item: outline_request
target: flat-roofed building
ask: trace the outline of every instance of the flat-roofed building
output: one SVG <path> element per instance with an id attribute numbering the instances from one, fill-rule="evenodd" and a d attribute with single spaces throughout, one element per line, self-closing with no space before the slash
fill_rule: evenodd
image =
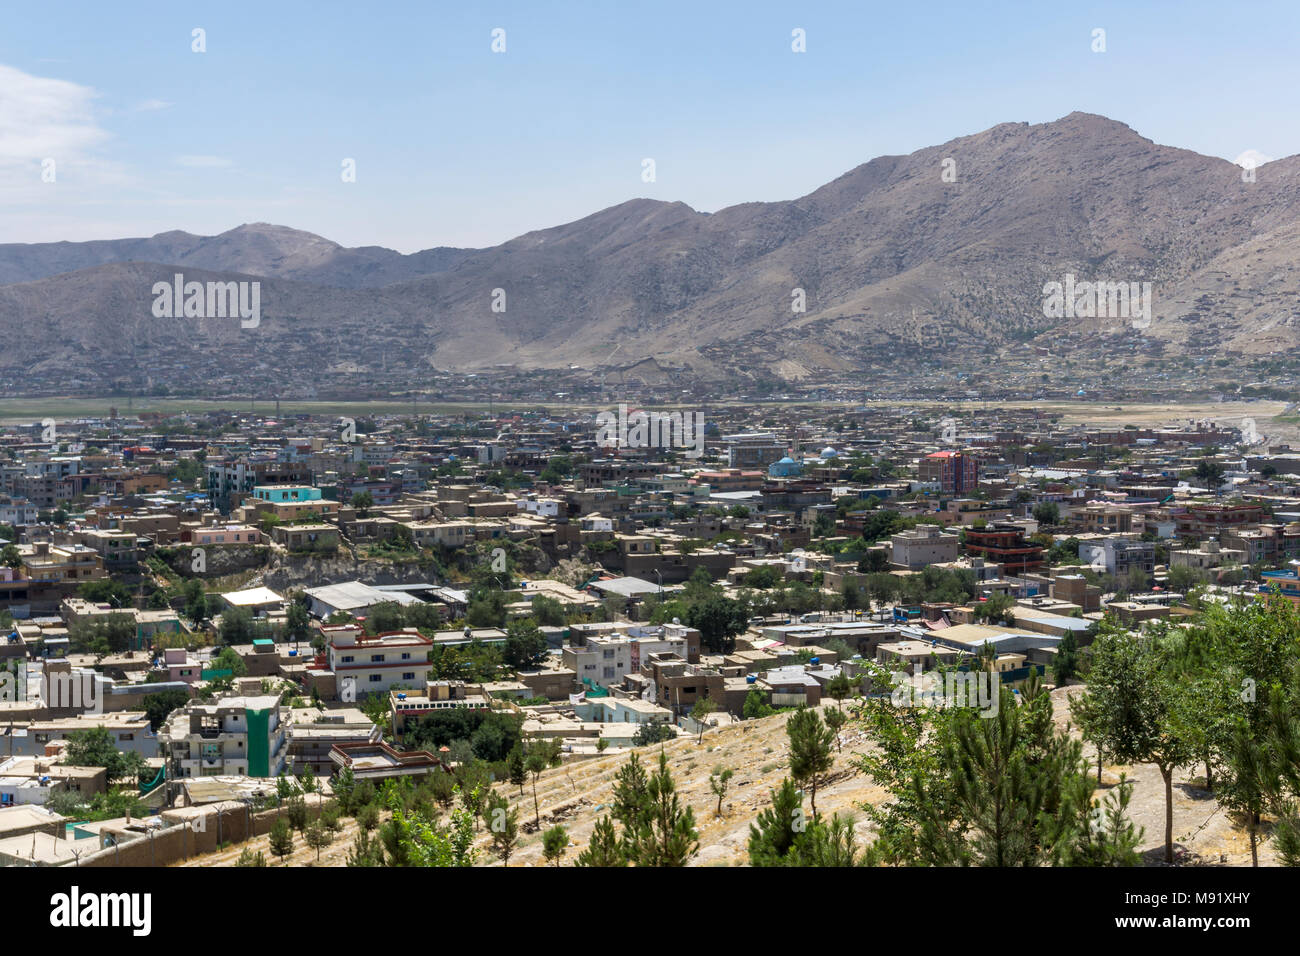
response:
<path id="1" fill-rule="evenodd" d="M 325 653 L 329 670 L 334 674 L 338 691 L 343 700 L 350 702 L 367 693 L 384 693 L 399 685 L 404 688 L 420 688 L 427 682 L 432 665 L 429 659 L 434 642 L 413 628 L 370 636 L 358 625 L 323 626 L 322 632 L 328 642 Z"/>

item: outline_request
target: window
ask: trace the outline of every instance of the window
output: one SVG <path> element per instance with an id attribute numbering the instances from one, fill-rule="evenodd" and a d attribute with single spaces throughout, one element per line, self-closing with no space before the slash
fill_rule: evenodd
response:
<path id="1" fill-rule="evenodd" d="M 404 660 L 409 660 L 410 658 L 410 654 L 408 653 L 402 653 L 401 655 L 401 659 Z"/>
<path id="2" fill-rule="evenodd" d="M 352 663 L 354 660 L 354 658 L 352 655 L 342 657 L 342 663 Z"/>
<path id="3" fill-rule="evenodd" d="M 402 680 L 415 680 L 415 672 L 405 672 L 402 676 Z"/>
<path id="4" fill-rule="evenodd" d="M 382 679 L 382 675 L 378 674 L 370 674 L 369 677 L 369 681 L 373 683 L 376 682 L 380 682 Z"/>
<path id="5" fill-rule="evenodd" d="M 384 662 L 384 654 L 375 654 L 371 656 L 371 662 Z"/>

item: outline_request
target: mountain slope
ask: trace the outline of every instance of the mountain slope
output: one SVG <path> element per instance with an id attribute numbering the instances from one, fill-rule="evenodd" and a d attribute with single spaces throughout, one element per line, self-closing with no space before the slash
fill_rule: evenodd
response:
<path id="1" fill-rule="evenodd" d="M 1077 112 L 1051 124 L 1006 124 L 904 156 L 877 157 L 796 201 L 742 204 L 705 215 L 682 204 L 638 199 L 483 250 L 434 249 L 408 256 L 377 248 L 352 249 L 284 227 L 255 224 L 209 238 L 171 232 L 141 240 L 0 248 L 0 330 L 18 344 L 0 363 L 9 372 L 35 360 L 93 380 L 109 362 L 183 364 L 204 342 L 240 368 L 248 351 L 290 357 L 308 343 L 339 366 L 364 370 L 404 362 L 414 379 L 436 368 L 627 366 L 651 357 L 680 374 L 719 379 L 741 375 L 804 378 L 872 369 L 904 352 L 943 350 L 966 355 L 1036 338 L 1065 350 L 1096 341 L 1095 333 L 1133 334 L 1125 319 L 1044 318 L 1043 284 L 1065 278 L 1152 283 L 1154 321 L 1142 333 L 1152 348 L 1276 351 L 1293 348 L 1300 276 L 1291 266 L 1300 238 L 1300 157 L 1258 168 L 1253 184 L 1230 162 L 1152 143 L 1120 122 Z M 189 330 L 159 347 L 148 305 L 152 281 L 169 280 L 176 267 L 263 280 L 263 322 L 257 330 L 203 328 L 193 320 L 170 320 Z M 806 312 L 791 311 L 795 289 L 804 290 Z M 942 177 L 948 158 L 955 163 L 955 183 Z"/>

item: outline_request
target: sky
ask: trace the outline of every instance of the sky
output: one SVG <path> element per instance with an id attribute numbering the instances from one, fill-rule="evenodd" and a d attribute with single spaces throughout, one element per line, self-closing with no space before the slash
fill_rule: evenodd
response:
<path id="1" fill-rule="evenodd" d="M 641 196 L 679 202 L 709 213 L 740 202 L 795 199 L 875 156 L 906 153 L 1007 122 L 1048 122 L 1080 109 L 1122 121 L 1150 140 L 1232 160 L 1252 152 L 1260 161 L 1300 153 L 1300 3 L 1128 2 L 1124 3 L 986 2 L 630 2 L 402 2 L 77 2 L 0 4 L 0 243 L 142 237 L 177 229 L 211 236 L 246 222 L 270 222 L 310 231 L 347 246 L 380 245 L 406 252 L 437 246 L 488 246 Z M 504 51 L 493 51 L 495 30 L 504 30 Z M 354 181 L 345 181 L 345 160 L 355 161 Z"/>

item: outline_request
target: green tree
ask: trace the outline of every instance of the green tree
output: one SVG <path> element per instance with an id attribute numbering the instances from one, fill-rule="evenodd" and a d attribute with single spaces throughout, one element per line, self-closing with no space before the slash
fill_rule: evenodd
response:
<path id="1" fill-rule="evenodd" d="M 269 835 L 269 844 L 272 853 L 281 858 L 281 861 L 293 851 L 293 838 L 291 825 L 285 819 L 279 818 L 273 825 Z"/>
<path id="2" fill-rule="evenodd" d="M 816 817 L 815 799 L 818 786 L 833 765 L 834 759 L 831 752 L 834 734 L 823 722 L 815 710 L 801 707 L 787 718 L 786 728 L 789 741 L 791 775 L 801 786 L 810 789 L 810 804 L 812 815 Z"/>
<path id="3" fill-rule="evenodd" d="M 842 746 L 840 736 L 840 732 L 847 721 L 847 716 L 843 710 L 838 708 L 827 710 L 824 717 L 827 726 L 834 736 L 837 752 L 842 752 Z"/>
<path id="4" fill-rule="evenodd" d="M 518 787 L 522 798 L 527 777 L 526 764 L 522 747 L 517 744 L 510 752 L 508 758 L 508 771 L 510 784 Z"/>
<path id="5" fill-rule="evenodd" d="M 610 816 L 606 815 L 599 818 L 593 830 L 592 836 L 587 848 L 578 854 L 574 865 L 581 867 L 625 867 L 629 863 Z"/>
<path id="6" fill-rule="evenodd" d="M 787 777 L 782 782 L 780 787 L 771 790 L 772 806 L 760 812 L 755 823 L 751 824 L 748 845 L 750 864 L 757 867 L 783 865 L 798 838 L 808 829 L 802 805 L 802 796 L 793 781 Z"/>
<path id="7" fill-rule="evenodd" d="M 1058 644 L 1053 664 L 1053 679 L 1057 686 L 1065 686 L 1067 682 L 1078 673 L 1078 643 L 1073 631 L 1068 631 Z"/>
<path id="8" fill-rule="evenodd" d="M 543 833 L 543 852 L 547 861 L 558 867 L 568 845 L 569 837 L 567 829 L 561 825 L 556 825 Z"/>
<path id="9" fill-rule="evenodd" d="M 715 767 L 710 773 L 709 782 L 710 788 L 717 800 L 716 816 L 722 817 L 722 806 L 730 781 L 734 775 L 735 771 L 729 768 Z"/>
<path id="10" fill-rule="evenodd" d="M 189 696 L 184 690 L 168 690 L 149 694 L 143 698 L 143 709 L 150 723 L 150 729 L 156 733 L 158 729 L 166 720 L 172 712 L 184 706 L 189 701 Z"/>
<path id="11" fill-rule="evenodd" d="M 333 840 L 333 834 L 319 821 L 308 826 L 304 835 L 308 846 L 316 850 L 316 862 L 319 862 L 321 849 L 331 844 Z"/>
<path id="12" fill-rule="evenodd" d="M 637 831 L 633 840 L 633 859 L 638 867 L 683 867 L 698 850 L 699 845 L 693 810 L 682 805 L 669 769 L 666 755 L 661 750 L 657 771 L 649 777 L 646 789 L 646 824 Z"/>
<path id="13" fill-rule="evenodd" d="M 105 767 L 108 783 L 113 784 L 128 781 L 134 785 L 140 773 L 146 769 L 144 758 L 134 751 L 119 751 L 113 736 L 101 725 L 90 730 L 70 733 L 66 736 L 68 742 L 64 752 L 64 763 L 70 766 L 83 767 Z"/>
<path id="14" fill-rule="evenodd" d="M 517 845 L 519 836 L 518 811 L 510 806 L 509 801 L 501 794 L 494 793 L 489 796 L 486 813 L 493 846 L 502 861 L 503 866 L 507 866 L 511 854 Z"/>
<path id="15" fill-rule="evenodd" d="M 1113 627 L 1103 628 L 1092 646 L 1092 662 L 1088 677 L 1088 694 L 1096 698 L 1096 708 L 1103 722 L 1097 732 L 1107 753 L 1120 763 L 1155 763 L 1161 774 L 1165 791 L 1165 836 L 1166 862 L 1173 863 L 1173 811 L 1172 780 L 1174 771 L 1194 759 L 1194 753 L 1185 736 L 1178 733 L 1179 711 L 1194 712 L 1196 703 L 1171 672 L 1165 651 L 1157 641 L 1143 641 Z"/>
<path id="16" fill-rule="evenodd" d="M 540 666 L 544 660 L 547 650 L 547 642 L 534 621 L 527 618 L 512 621 L 507 627 L 507 635 L 503 657 L 507 665 L 518 670 L 528 670 Z"/>
<path id="17" fill-rule="evenodd" d="M 702 737 L 705 727 L 705 722 L 708 717 L 717 710 L 717 704 L 710 698 L 706 696 L 697 699 L 689 715 L 698 723 L 698 733 L 697 744 L 702 742 Z"/>

